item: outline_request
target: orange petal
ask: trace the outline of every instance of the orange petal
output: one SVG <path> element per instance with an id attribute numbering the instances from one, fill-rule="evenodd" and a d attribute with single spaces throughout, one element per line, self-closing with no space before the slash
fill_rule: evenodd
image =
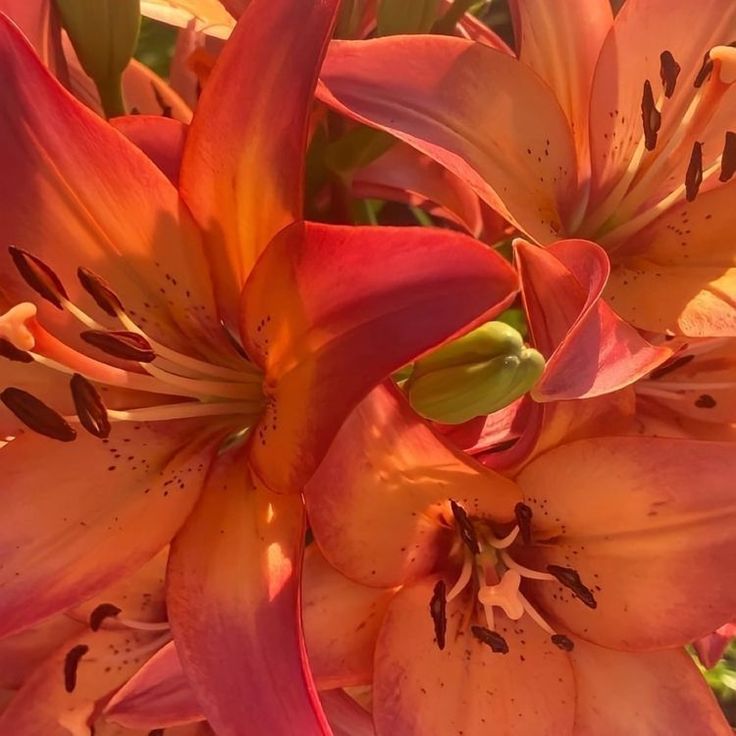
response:
<path id="1" fill-rule="evenodd" d="M 692 97 L 693 82 L 703 62 L 703 55 L 714 45 L 731 43 L 736 22 L 736 6 L 729 0 L 706 0 L 696 3 L 680 0 L 627 0 L 616 18 L 612 29 L 602 47 L 592 86 L 590 106 L 591 157 L 592 163 L 591 206 L 595 206 L 621 177 L 631 161 L 633 152 L 642 136 L 641 111 L 642 92 L 645 79 L 651 82 L 656 100 L 662 88 L 660 81 L 660 52 L 669 51 L 682 69 L 672 97 L 664 103 L 659 139 L 665 142 L 681 123 L 687 104 Z"/>
<path id="2" fill-rule="evenodd" d="M 260 253 L 279 230 L 299 217 L 302 208 L 304 161 L 308 121 L 317 73 L 334 21 L 338 0 L 323 0 L 296 4 L 290 0 L 253 0 L 242 16 L 232 38 L 222 52 L 200 98 L 187 141 L 181 173 L 181 187 L 184 198 L 203 229 L 215 278 L 221 315 L 231 328 L 237 328 L 237 308 L 239 292 Z"/>
<path id="3" fill-rule="evenodd" d="M 344 577 L 327 562 L 316 545 L 310 545 L 305 552 L 302 587 L 304 630 L 310 666 L 317 685 L 321 690 L 370 684 L 372 679 L 374 646 L 385 610 L 393 595 L 393 590 L 362 586 Z"/>
<path id="4" fill-rule="evenodd" d="M 617 267 L 613 270 L 606 294 L 610 303 L 623 317 L 638 327 L 660 333 L 670 331 L 695 337 L 736 336 L 736 265 L 733 254 L 732 238 L 736 220 L 733 202 L 736 185 L 735 181 L 702 193 L 693 202 L 680 204 L 668 210 L 643 231 L 624 244 L 616 258 Z"/>
<path id="5" fill-rule="evenodd" d="M 299 573 L 304 535 L 304 513 L 300 497 L 276 495 L 251 485 L 246 456 L 242 448 L 218 459 L 199 504 L 172 544 L 168 580 L 168 604 L 172 628 L 183 668 L 211 725 L 220 736 L 239 734 L 241 723 L 258 723 L 263 733 L 312 735 L 326 733 L 327 727 L 306 665 L 299 616 Z"/>
<path id="6" fill-rule="evenodd" d="M 609 272 L 609 262 L 605 251 L 593 243 L 582 240 L 560 241 L 546 249 L 516 240 L 515 256 L 522 280 L 522 295 L 535 347 L 547 358 L 544 374 L 531 393 L 535 400 L 544 401 L 591 397 L 619 390 L 641 378 L 672 355 L 672 351 L 665 347 L 655 347 L 642 338 L 639 333 L 616 315 L 601 297 Z"/>
<path id="7" fill-rule="evenodd" d="M 193 222 L 179 202 L 175 188 L 141 151 L 68 94 L 42 66 L 15 27 L 4 18 L 0 18 L 0 107 L 16 111 L 0 120 L 0 197 L 2 202 L 3 243 L 22 247 L 44 260 L 61 278 L 73 302 L 86 305 L 91 302 L 77 281 L 77 267 L 86 267 L 104 278 L 155 339 L 183 352 L 201 351 L 207 356 L 219 344 L 225 356 L 233 353 L 215 316 L 214 298 L 200 239 Z M 19 279 L 6 252 L 0 253 L 3 284 L 0 306 L 6 308 L 29 297 L 29 288 Z M 40 306 L 41 320 L 57 321 L 59 312 L 45 302 Z"/>
<path id="8" fill-rule="evenodd" d="M 0 576 L 3 594 L 0 598 L 0 632 L 9 634 L 94 595 L 117 579 L 133 571 L 164 547 L 189 513 L 196 500 L 213 448 L 213 437 L 203 436 L 201 423 L 186 421 L 115 425 L 109 440 L 102 441 L 84 432 L 72 443 L 60 443 L 32 433 L 22 435 L 1 450 L 4 472 L 3 502 L 5 510 L 0 521 L 3 565 Z"/>
<path id="9" fill-rule="evenodd" d="M 61 33 L 58 21 L 53 10 L 51 0 L 0 0 L 0 11 L 9 17 L 21 30 L 31 43 L 42 62 L 55 74 L 63 73 L 64 63 L 64 57 L 61 48 Z"/>
<path id="10" fill-rule="evenodd" d="M 551 91 L 529 68 L 501 52 L 461 39 L 438 36 L 410 36 L 332 44 L 323 67 L 318 95 L 325 103 L 359 121 L 387 131 L 436 160 L 471 186 L 480 197 L 515 225 L 539 242 L 553 241 L 561 231 L 574 197 L 577 176 L 574 144 L 567 120 Z"/>
<path id="11" fill-rule="evenodd" d="M 465 507 L 468 513 L 486 515 L 501 522 L 512 519 L 518 491 L 512 482 L 480 466 L 446 444 L 413 412 L 396 388 L 378 386 L 345 421 L 323 462 L 305 490 L 311 528 L 326 558 L 345 575 L 365 585 L 391 587 L 426 574 L 433 569 L 439 554 L 446 550 L 447 539 L 436 518 L 440 505 L 452 498 Z"/>
<path id="12" fill-rule="evenodd" d="M 145 16 L 165 23 L 184 28 L 194 19 L 196 30 L 220 38 L 228 38 L 235 24 L 234 17 L 225 9 L 224 4 L 218 0 L 141 0 L 141 13 Z"/>
<path id="13" fill-rule="evenodd" d="M 517 478 L 528 505 L 532 508 L 537 540 L 549 542 L 525 550 L 524 565 L 543 570 L 548 563 L 576 569 L 597 600 L 597 609 L 588 608 L 559 584 L 531 582 L 534 598 L 576 635 L 606 647 L 634 650 L 680 646 L 701 636 L 728 620 L 736 609 L 736 568 L 730 563 L 736 553 L 736 502 L 732 487 L 733 443 L 636 437 L 585 439 L 558 447 L 534 459 Z"/>
<path id="14" fill-rule="evenodd" d="M 495 653 L 471 634 L 465 608 L 456 601 L 448 605 L 447 644 L 442 651 L 435 645 L 433 623 L 428 610 L 435 580 L 427 580 L 401 590 L 390 605 L 377 643 L 374 682 L 374 718 L 377 736 L 420 736 L 433 733 L 439 734 L 462 733 L 466 736 L 485 736 L 490 733 L 536 736 L 540 734 L 571 734 L 575 707 L 575 684 L 568 656 L 553 645 L 543 630 L 523 619 L 514 623 L 500 615 L 496 631 L 507 640 L 509 654 Z"/>
<path id="15" fill-rule="evenodd" d="M 368 391 L 394 371 L 454 335 L 490 318 L 513 298 L 517 277 L 499 255 L 466 236 L 428 228 L 361 228 L 299 223 L 283 231 L 263 254 L 243 293 L 243 340 L 250 357 L 265 367 L 268 409 L 253 435 L 252 464 L 261 479 L 276 491 L 300 489 L 316 467 L 343 420 Z"/>
<path id="16" fill-rule="evenodd" d="M 610 0 L 573 0 L 567 3 L 564 12 L 556 12 L 556 8 L 546 0 L 514 0 L 516 30 L 521 61 L 535 71 L 550 87 L 563 108 L 574 134 L 581 175 L 586 175 L 589 168 L 589 149 L 588 116 L 590 93 L 596 63 L 604 40 L 613 22 Z"/>
<path id="17" fill-rule="evenodd" d="M 570 654 L 576 674 L 577 694 L 574 736 L 651 736 L 655 734 L 666 734 L 728 736 L 732 733 L 712 693 L 690 657 L 684 652 L 674 650 L 632 654 L 605 649 L 577 639 L 574 651 Z"/>
<path id="18" fill-rule="evenodd" d="M 131 728 L 148 729 L 161 728 L 203 720 L 204 716 L 191 687 L 185 676 L 173 642 L 169 642 L 151 657 L 115 694 L 106 706 L 104 711 L 106 720 Z"/>
<path id="19" fill-rule="evenodd" d="M 375 736 L 372 717 L 369 712 L 365 710 L 354 700 L 342 690 L 329 690 L 320 693 L 320 699 L 332 729 L 333 736 Z"/>

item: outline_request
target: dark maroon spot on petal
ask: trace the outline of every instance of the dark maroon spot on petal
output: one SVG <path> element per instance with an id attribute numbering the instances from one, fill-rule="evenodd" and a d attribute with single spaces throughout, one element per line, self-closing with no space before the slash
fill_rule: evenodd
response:
<path id="1" fill-rule="evenodd" d="M 563 585 L 572 591 L 575 596 L 590 608 L 594 609 L 598 606 L 593 593 L 582 582 L 577 571 L 571 568 L 555 565 L 548 565 L 546 569 L 551 574 Z"/>
<path id="2" fill-rule="evenodd" d="M 126 331 L 112 331 L 90 330 L 80 333 L 80 337 L 86 342 L 108 354 L 122 359 L 140 362 L 152 362 L 156 356 L 151 346 L 145 338 L 137 333 Z"/>
<path id="3" fill-rule="evenodd" d="M 655 380 L 661 378 L 691 362 L 695 356 L 693 355 L 685 355 L 668 361 L 651 372 L 649 378 Z"/>
<path id="4" fill-rule="evenodd" d="M 109 603 L 104 603 L 97 606 L 91 613 L 89 619 L 89 624 L 92 631 L 94 632 L 98 631 L 105 619 L 117 616 L 121 611 L 121 609 L 113 604 Z"/>
<path id="5" fill-rule="evenodd" d="M 165 732 L 163 728 L 156 728 L 158 729 L 154 729 L 149 732 L 148 736 L 164 736 Z"/>
<path id="6" fill-rule="evenodd" d="M 480 548 L 475 530 L 467 514 L 462 506 L 453 500 L 450 500 L 451 508 L 458 527 L 459 532 L 462 539 L 472 554 L 479 554 Z"/>
<path id="7" fill-rule="evenodd" d="M 692 202 L 696 197 L 703 179 L 702 162 L 702 143 L 696 141 L 693 145 L 691 156 L 685 178 L 686 194 L 686 198 L 688 202 Z"/>
<path id="8" fill-rule="evenodd" d="M 61 281 L 54 271 L 40 259 L 28 252 L 14 246 L 8 246 L 9 253 L 19 273 L 29 286 L 41 296 L 59 309 L 63 308 L 61 299 L 68 299 L 66 291 Z"/>
<path id="9" fill-rule="evenodd" d="M 645 147 L 650 151 L 655 148 L 657 140 L 657 134 L 661 126 L 661 115 L 656 107 L 650 82 L 647 79 L 644 84 L 641 106 L 643 129 L 645 140 Z"/>
<path id="10" fill-rule="evenodd" d="M 520 502 L 515 505 L 514 511 L 515 515 L 522 539 L 525 544 L 531 544 L 531 531 L 532 511 L 529 506 L 521 502 Z"/>
<path id="11" fill-rule="evenodd" d="M 0 356 L 13 361 L 27 363 L 35 362 L 33 358 L 28 352 L 18 349 L 9 341 L 3 338 L 0 338 Z"/>
<path id="12" fill-rule="evenodd" d="M 446 641 L 447 616 L 446 615 L 446 586 L 444 580 L 439 580 L 434 587 L 433 594 L 429 606 L 429 610 L 433 621 L 436 639 L 437 644 L 440 650 L 444 649 Z"/>
<path id="13" fill-rule="evenodd" d="M 716 407 L 717 403 L 711 395 L 707 394 L 703 394 L 698 397 L 694 403 L 695 406 L 699 408 L 705 408 L 710 409 Z"/>
<path id="14" fill-rule="evenodd" d="M 471 630 L 472 634 L 480 641 L 488 646 L 496 653 L 507 654 L 509 650 L 506 640 L 498 633 L 482 626 L 472 625 Z"/>
<path id="15" fill-rule="evenodd" d="M 660 75 L 664 90 L 665 97 L 671 98 L 676 86 L 676 82 L 681 70 L 680 66 L 674 58 L 670 51 L 666 50 L 660 54 Z"/>
<path id="16" fill-rule="evenodd" d="M 76 686 L 77 678 L 77 670 L 79 662 L 84 655 L 89 651 L 89 646 L 82 644 L 75 646 L 66 654 L 64 665 L 64 678 L 65 690 L 69 693 L 73 692 Z"/>
<path id="17" fill-rule="evenodd" d="M 736 133 L 729 131 L 725 133 L 725 140 L 721 163 L 721 170 L 719 178 L 720 182 L 726 182 L 730 180 L 736 172 Z"/>
<path id="18" fill-rule="evenodd" d="M 77 436 L 76 432 L 61 415 L 31 394 L 19 388 L 10 387 L 0 392 L 0 399 L 13 414 L 30 429 L 42 435 L 61 441 L 68 442 L 74 440 Z"/>
<path id="19" fill-rule="evenodd" d="M 111 427 L 105 406 L 100 395 L 92 383 L 79 374 L 74 374 L 70 382 L 70 387 L 77 414 L 83 427 L 91 434 L 101 439 L 109 436 Z"/>
<path id="20" fill-rule="evenodd" d="M 85 268 L 80 267 L 77 271 L 78 278 L 82 286 L 90 295 L 101 309 L 114 318 L 119 311 L 123 311 L 123 306 L 120 300 L 109 285 L 104 279 Z"/>
<path id="21" fill-rule="evenodd" d="M 703 61 L 701 67 L 696 76 L 694 83 L 694 87 L 699 88 L 709 77 L 713 68 L 713 62 L 708 51 L 703 57 Z"/>
<path id="22" fill-rule="evenodd" d="M 551 642 L 560 649 L 564 651 L 569 652 L 574 649 L 574 644 L 572 640 L 566 636 L 560 634 L 556 634 L 551 637 Z"/>

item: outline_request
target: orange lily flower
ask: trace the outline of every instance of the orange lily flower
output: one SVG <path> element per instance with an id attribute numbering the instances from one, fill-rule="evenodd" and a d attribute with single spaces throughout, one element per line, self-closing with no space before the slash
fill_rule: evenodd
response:
<path id="1" fill-rule="evenodd" d="M 294 6 L 289 0 L 253 0 L 214 70 L 186 137 L 178 189 L 135 146 L 68 94 L 45 69 L 12 23 L 0 18 L 0 66 L 4 114 L 0 119 L 0 190 L 3 200 L 3 236 L 9 248 L 0 291 L 4 313 L 0 318 L 3 434 L 16 437 L 2 450 L 5 475 L 0 611 L 1 634 L 21 629 L 89 597 L 142 565 L 174 537 L 168 571 L 168 612 L 185 666 L 216 730 L 258 713 L 266 730 L 320 734 L 325 725 L 301 656 L 297 589 L 305 520 L 299 493 L 345 417 L 372 387 L 413 358 L 489 317 L 513 298 L 517 280 L 509 265 L 466 236 L 425 229 L 347 228 L 301 222 L 303 151 L 316 74 L 334 20 L 336 0 Z"/>
<path id="2" fill-rule="evenodd" d="M 662 333 L 667 331 L 694 336 L 736 335 L 736 274 L 731 243 L 735 214 L 730 204 L 736 184 L 736 133 L 733 122 L 736 51 L 733 47 L 736 7 L 730 0 L 708 0 L 696 4 L 683 0 L 627 0 L 614 21 L 608 0 L 575 0 L 565 13 L 556 12 L 546 0 L 518 0 L 516 11 L 520 61 L 480 44 L 449 37 L 419 36 L 333 43 L 322 73 L 321 99 L 351 117 L 391 133 L 442 164 L 473 187 L 480 197 L 540 245 L 573 235 L 594 240 L 607 248 L 613 267 L 606 296 L 622 317 L 639 327 Z"/>
<path id="3" fill-rule="evenodd" d="M 468 462 L 444 444 L 411 413 L 399 394 L 380 386 L 352 413 L 305 492 L 316 545 L 307 551 L 304 578 L 305 633 L 310 660 L 330 688 L 372 683 L 376 734 L 487 733 L 491 725 L 499 733 L 588 735 L 681 733 L 684 718 L 694 733 L 731 733 L 713 697 L 688 656 L 679 647 L 726 619 L 734 608 L 734 502 L 728 470 L 733 457 L 732 444 L 623 437 L 591 437 L 565 443 L 534 458 L 511 481 Z M 362 435 L 360 461 L 356 461 L 355 439 Z"/>

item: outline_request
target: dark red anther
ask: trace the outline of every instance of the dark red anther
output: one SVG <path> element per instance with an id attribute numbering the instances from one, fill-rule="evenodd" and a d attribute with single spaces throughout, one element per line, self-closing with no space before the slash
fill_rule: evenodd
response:
<path id="1" fill-rule="evenodd" d="M 561 634 L 556 634 L 551 637 L 551 642 L 560 649 L 564 651 L 569 652 L 574 649 L 574 644 L 572 640 L 566 636 Z"/>
<path id="2" fill-rule="evenodd" d="M 686 198 L 688 202 L 694 201 L 697 195 L 703 179 L 702 162 L 702 143 L 696 141 L 693 145 L 691 156 L 685 178 L 686 194 Z"/>
<path id="3" fill-rule="evenodd" d="M 525 544 L 530 544 L 532 538 L 531 531 L 532 511 L 530 507 L 522 502 L 520 502 L 515 505 L 514 511 L 515 515 L 522 539 Z"/>
<path id="4" fill-rule="evenodd" d="M 90 381 L 79 374 L 74 374 L 70 381 L 70 387 L 76 411 L 82 425 L 90 434 L 102 439 L 109 436 L 111 427 L 105 406 L 99 393 Z"/>
<path id="5" fill-rule="evenodd" d="M 429 608 L 430 614 L 432 618 L 435 632 L 436 642 L 440 650 L 444 649 L 446 641 L 447 618 L 446 613 L 446 586 L 444 580 L 438 580 L 434 588 L 432 597 L 430 601 Z"/>
<path id="6" fill-rule="evenodd" d="M 3 338 L 0 338 L 0 356 L 15 362 L 31 363 L 34 362 L 34 358 L 27 352 L 17 348 L 9 341 Z"/>
<path id="7" fill-rule="evenodd" d="M 719 178 L 720 182 L 726 182 L 730 180 L 736 172 L 736 133 L 729 131 L 725 134 L 724 147 L 721 160 L 721 170 Z"/>
<path id="8" fill-rule="evenodd" d="M 691 362 L 696 357 L 693 355 L 685 355 L 668 361 L 651 372 L 649 376 L 650 380 L 655 380 L 659 379 Z"/>
<path id="9" fill-rule="evenodd" d="M 664 92 L 666 98 L 671 98 L 675 90 L 676 82 L 681 70 L 680 66 L 674 58 L 670 51 L 666 50 L 660 54 L 660 75 L 663 86 Z"/>
<path id="10" fill-rule="evenodd" d="M 548 565 L 546 569 L 551 574 L 563 585 L 572 591 L 573 594 L 587 606 L 593 609 L 597 608 L 597 603 L 591 590 L 583 584 L 577 571 L 571 568 L 555 565 Z"/>
<path id="11" fill-rule="evenodd" d="M 703 56 L 703 61 L 701 67 L 696 76 L 694 83 L 694 88 L 700 88 L 707 79 L 709 78 L 714 66 L 709 51 Z"/>
<path id="12" fill-rule="evenodd" d="M 152 362 L 156 356 L 151 346 L 145 338 L 138 333 L 126 331 L 112 331 L 90 330 L 80 333 L 80 337 L 86 342 L 108 354 L 118 358 L 140 362 Z"/>
<path id="13" fill-rule="evenodd" d="M 63 309 L 62 300 L 68 298 L 66 291 L 60 279 L 50 267 L 39 258 L 24 250 L 11 245 L 8 250 L 16 268 L 28 285 L 41 296 L 59 309 Z"/>
<path id="14" fill-rule="evenodd" d="M 480 548 L 475 530 L 467 514 L 461 505 L 451 499 L 450 502 L 453 515 L 457 524 L 460 535 L 462 539 L 472 554 L 479 554 Z"/>
<path id="15" fill-rule="evenodd" d="M 645 139 L 645 145 L 646 149 L 651 151 L 655 148 L 657 140 L 657 134 L 661 126 L 661 115 L 656 106 L 650 81 L 646 80 L 644 84 L 641 106 L 643 128 Z"/>
<path id="16" fill-rule="evenodd" d="M 66 655 L 64 663 L 64 681 L 66 693 L 72 693 L 76 687 L 77 677 L 77 670 L 79 662 L 84 655 L 89 651 L 89 646 L 81 644 L 72 648 Z"/>
<path id="17" fill-rule="evenodd" d="M 482 626 L 473 625 L 471 628 L 472 634 L 480 641 L 488 646 L 496 653 L 507 654 L 509 650 L 506 640 L 498 633 Z"/>
<path id="18" fill-rule="evenodd" d="M 7 408 L 24 424 L 32 430 L 40 434 L 57 440 L 66 442 L 73 441 L 77 436 L 76 432 L 61 415 L 31 394 L 19 388 L 10 387 L 0 392 L 0 399 Z"/>
<path id="19" fill-rule="evenodd" d="M 92 297 L 100 308 L 114 318 L 119 311 L 123 311 L 123 306 L 120 300 L 105 280 L 88 269 L 80 267 L 77 271 L 78 278 L 82 286 Z"/>
<path id="20" fill-rule="evenodd" d="M 89 624 L 92 631 L 95 632 L 99 630 L 104 620 L 108 618 L 115 617 L 121 612 L 121 609 L 113 604 L 109 603 L 102 603 L 95 608 L 91 613 L 89 619 Z"/>

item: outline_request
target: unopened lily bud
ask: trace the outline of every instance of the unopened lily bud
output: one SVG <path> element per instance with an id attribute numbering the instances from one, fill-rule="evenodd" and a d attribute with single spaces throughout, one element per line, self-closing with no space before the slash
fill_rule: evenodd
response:
<path id="1" fill-rule="evenodd" d="M 457 424 L 497 411 L 515 400 L 531 389 L 541 375 L 544 368 L 544 358 L 536 350 L 524 346 L 521 336 L 510 326 L 500 322 L 491 322 L 445 346 L 429 356 L 418 361 L 406 387 L 410 402 L 415 410 L 426 418 L 449 424 Z"/>
<path id="2" fill-rule="evenodd" d="M 429 33 L 437 19 L 440 8 L 439 0 L 380 0 L 377 16 L 377 31 L 379 36 L 418 33 Z"/>
<path id="3" fill-rule="evenodd" d="M 105 113 L 109 116 L 125 114 L 121 93 L 121 75 L 132 57 L 137 41 L 140 23 L 140 0 L 55 0 L 62 23 L 69 36 L 83 69 L 97 87 Z"/>

